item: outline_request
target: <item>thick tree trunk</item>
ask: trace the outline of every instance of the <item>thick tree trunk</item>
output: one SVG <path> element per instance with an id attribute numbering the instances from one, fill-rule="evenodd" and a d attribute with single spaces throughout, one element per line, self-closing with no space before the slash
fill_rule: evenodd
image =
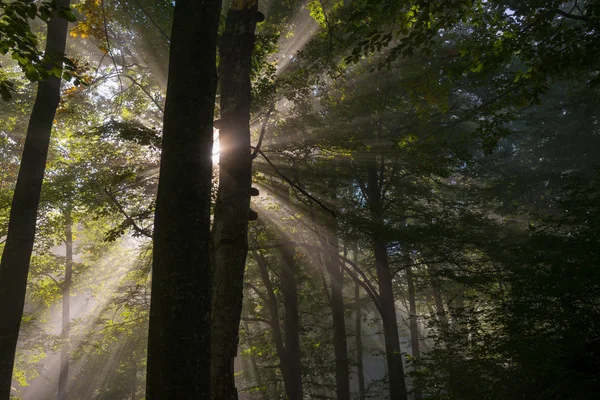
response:
<path id="1" fill-rule="evenodd" d="M 62 290 L 62 330 L 61 334 L 63 342 L 61 350 L 60 367 L 58 386 L 58 400 L 67 400 L 67 395 L 70 357 L 70 345 L 69 341 L 70 331 L 70 297 L 72 277 L 73 261 L 73 246 L 72 223 L 72 218 L 70 206 L 68 206 L 64 212 L 65 224 L 65 244 L 66 248 L 65 269 L 65 273 Z"/>
<path id="2" fill-rule="evenodd" d="M 299 329 L 298 290 L 297 291 L 296 264 L 294 258 L 294 248 L 289 246 L 282 246 L 281 251 L 282 270 L 281 273 L 281 287 L 284 305 L 284 315 L 283 319 L 284 333 L 284 340 L 290 377 L 289 388 L 286 388 L 286 392 L 290 400 L 303 400 L 303 389 L 301 365 L 301 358 Z"/>
<path id="3" fill-rule="evenodd" d="M 213 280 L 213 296 L 212 327 L 214 339 L 212 343 L 212 382 L 213 398 L 217 400 L 237 400 L 237 393 L 234 377 L 234 359 L 237 353 L 239 327 L 242 308 L 244 273 L 248 247 L 247 239 L 251 181 L 250 120 L 251 85 L 250 80 L 251 60 L 257 16 L 257 0 L 234 0 L 227 16 L 225 30 L 220 42 L 220 91 L 221 119 L 219 127 L 219 138 L 220 150 L 219 159 L 220 171 L 218 195 L 215 208 L 214 227 L 215 266 Z"/>
<path id="4" fill-rule="evenodd" d="M 374 248 L 375 262 L 378 280 L 381 310 L 381 315 L 384 332 L 384 338 L 388 370 L 388 378 L 390 394 L 390 398 L 396 400 L 407 400 L 408 398 L 404 376 L 404 371 L 397 324 L 397 320 L 392 282 L 392 276 L 389 265 L 385 238 L 382 233 L 384 226 L 382 197 L 377 164 L 374 157 L 367 170 L 367 183 L 368 205 L 372 222 L 372 231 Z"/>
<path id="5" fill-rule="evenodd" d="M 363 362 L 362 328 L 362 316 L 360 298 L 360 287 L 356 282 L 354 296 L 356 310 L 355 321 L 355 335 L 357 358 L 356 360 L 357 364 L 357 370 L 359 390 L 359 400 L 365 400 L 366 396 L 364 375 Z M 355 264 L 356 262 L 356 256 L 355 258 Z"/>
<path id="6" fill-rule="evenodd" d="M 411 337 L 411 348 L 412 356 L 414 359 L 414 370 L 417 371 L 420 369 L 420 346 L 419 333 L 417 319 L 416 303 L 414 282 L 413 278 L 412 267 L 408 267 L 406 270 L 406 274 L 408 290 L 409 314 L 409 325 Z M 414 391 L 414 400 L 422 400 L 422 391 L 418 389 Z"/>
<path id="7" fill-rule="evenodd" d="M 174 399 L 198 399 L 207 400 L 211 398 L 210 341 L 211 306 L 210 207 L 214 106 L 217 79 L 216 68 L 217 31 L 222 3 L 218 0 L 178 0 L 175 6 L 171 37 L 169 72 L 164 120 L 162 152 L 155 218 L 152 282 L 147 371 L 147 398 L 151 400 Z"/>
<path id="8" fill-rule="evenodd" d="M 327 230 L 325 234 L 325 241 L 324 245 L 325 255 L 325 263 L 331 283 L 331 305 L 333 321 L 334 349 L 336 368 L 336 391 L 338 400 L 350 400 L 348 357 L 343 295 L 343 271 L 339 256 L 337 232 L 337 221 L 334 220 L 329 226 L 333 231 Z"/>
<path id="9" fill-rule="evenodd" d="M 60 78 L 51 76 L 38 84 L 35 102 L 31 113 L 11 209 L 7 237 L 0 265 L 0 399 L 8 399 L 10 395 L 12 373 L 21 320 L 23 313 L 28 273 L 35 235 L 37 214 L 53 122 L 60 97 Z M 67 34 L 67 20 L 55 16 L 48 23 L 47 37 L 45 50 L 47 54 L 64 54 Z M 57 0 L 57 7 L 69 7 L 71 0 Z"/>

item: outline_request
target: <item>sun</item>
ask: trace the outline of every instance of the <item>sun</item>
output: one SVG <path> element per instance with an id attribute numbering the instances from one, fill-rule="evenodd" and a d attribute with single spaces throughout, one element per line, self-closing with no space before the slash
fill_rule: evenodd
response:
<path id="1" fill-rule="evenodd" d="M 219 151 L 220 153 L 219 137 L 218 130 L 215 129 L 213 132 L 213 140 L 212 159 L 213 165 L 217 165 L 219 162 Z"/>

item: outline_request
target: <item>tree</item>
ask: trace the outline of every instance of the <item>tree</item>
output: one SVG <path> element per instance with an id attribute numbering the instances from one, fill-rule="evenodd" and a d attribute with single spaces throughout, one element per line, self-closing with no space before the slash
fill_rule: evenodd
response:
<path id="1" fill-rule="evenodd" d="M 194 1 L 181 0 L 176 3 L 172 27 L 167 95 L 165 107 L 161 163 L 155 216 L 152 283 L 147 374 L 147 397 L 151 399 L 172 398 L 209 399 L 211 394 L 210 349 L 211 278 L 210 267 L 210 203 L 212 168 L 211 160 L 215 94 L 216 88 L 216 44 L 221 2 L 217 0 Z"/>
<path id="2" fill-rule="evenodd" d="M 216 126 L 219 130 L 219 181 L 213 226 L 215 259 L 213 278 L 213 297 L 212 326 L 214 338 L 212 345 L 212 359 L 213 399 L 237 400 L 234 378 L 234 359 L 237 353 L 239 324 L 242 308 L 244 273 L 248 248 L 248 227 L 252 170 L 252 161 L 250 143 L 250 115 L 252 52 L 254 47 L 256 23 L 259 17 L 257 0 L 234 0 L 227 14 L 225 29 L 220 41 L 220 107 L 221 117 Z"/>
<path id="3" fill-rule="evenodd" d="M 0 264 L 0 300 L 4 305 L 0 311 L 0 397 L 9 398 L 11 390 L 11 381 L 14 359 L 24 305 L 28 273 L 36 228 L 36 219 L 53 121 L 60 98 L 61 76 L 51 75 L 39 83 L 30 119 L 18 176 L 12 203 L 6 243 Z M 46 54 L 64 55 L 68 21 L 58 13 L 49 18 L 46 45 Z M 71 0 L 58 0 L 57 4 L 59 8 L 68 8 Z M 52 68 L 52 64 L 46 64 L 44 68 Z"/>

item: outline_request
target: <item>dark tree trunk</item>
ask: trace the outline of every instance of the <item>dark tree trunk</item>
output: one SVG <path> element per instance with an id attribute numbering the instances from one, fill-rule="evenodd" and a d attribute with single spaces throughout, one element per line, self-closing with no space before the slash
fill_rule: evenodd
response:
<path id="1" fill-rule="evenodd" d="M 417 371 L 420 369 L 420 344 L 417 320 L 416 302 L 415 295 L 415 290 L 412 269 L 413 268 L 409 267 L 406 270 L 406 274 L 408 290 L 409 314 L 409 323 L 411 338 L 411 350 L 414 361 L 414 370 Z M 414 400 L 422 400 L 422 393 L 420 389 L 416 389 L 414 392 Z"/>
<path id="2" fill-rule="evenodd" d="M 72 223 L 72 218 L 70 206 L 68 206 L 64 212 L 65 224 L 65 244 L 66 248 L 65 269 L 65 273 L 62 290 L 62 330 L 61 334 L 63 342 L 61 350 L 60 367 L 58 387 L 58 400 L 67 400 L 67 395 L 70 357 L 70 345 L 69 341 L 70 331 L 70 297 L 72 277 L 73 259 L 73 246 Z"/>
<path id="3" fill-rule="evenodd" d="M 356 282 L 354 296 L 356 310 L 355 321 L 355 329 L 356 353 L 357 370 L 359 390 L 359 400 L 365 400 L 366 396 L 364 375 L 363 362 L 362 328 L 362 314 L 361 310 L 360 287 Z M 355 258 L 355 264 L 356 262 L 356 256 Z"/>
<path id="4" fill-rule="evenodd" d="M 31 113 L 22 157 L 11 207 L 7 237 L 0 265 L 0 399 L 8 399 L 10 395 L 12 374 L 17 343 L 24 305 L 28 273 L 35 235 L 37 214 L 53 122 L 60 97 L 60 78 L 51 76 L 38 84 L 35 102 Z M 48 23 L 48 27 L 45 53 L 50 54 L 64 54 L 67 34 L 67 20 L 55 16 Z M 71 0 L 57 0 L 57 7 L 69 7 Z"/>
<path id="5" fill-rule="evenodd" d="M 327 230 L 325 234 L 325 239 L 323 245 L 325 252 L 325 263 L 331 283 L 331 305 L 333 321 L 334 349 L 336 368 L 336 391 L 338 400 L 349 400 L 350 398 L 347 346 L 343 294 L 343 271 L 339 256 L 337 233 L 337 223 L 334 219 L 330 225 L 332 231 Z"/>
<path id="6" fill-rule="evenodd" d="M 178 0 L 175 6 L 171 37 L 169 72 L 165 109 L 161 163 L 155 217 L 152 282 L 147 371 L 147 398 L 151 400 L 174 399 L 196 399 L 207 400 L 211 398 L 210 341 L 211 314 L 210 207 L 214 105 L 217 78 L 216 69 L 217 30 L 220 16 L 221 2 L 217 0 Z"/>
<path id="7" fill-rule="evenodd" d="M 368 205 L 372 222 L 372 228 L 375 262 L 379 286 L 380 310 L 384 332 L 384 338 L 388 368 L 388 379 L 391 400 L 407 400 L 408 398 L 404 376 L 404 371 L 398 331 L 395 304 L 393 292 L 392 277 L 389 265 L 386 244 L 386 239 L 383 234 L 384 228 L 383 209 L 381 188 L 376 158 L 373 158 L 367 170 L 367 185 Z"/>
<path id="8" fill-rule="evenodd" d="M 251 60 L 257 16 L 257 0 L 234 0 L 227 14 L 225 30 L 220 43 L 220 93 L 221 119 L 219 127 L 219 142 L 220 146 L 219 163 L 220 176 L 213 228 L 214 232 L 215 266 L 213 280 L 213 298 L 212 327 L 214 338 L 212 345 L 212 382 L 213 398 L 217 400 L 237 400 L 237 393 L 234 377 L 234 359 L 237 353 L 239 327 L 242 308 L 244 273 L 248 247 L 247 239 L 251 181 L 250 120 L 251 85 L 250 80 Z"/>
<path id="9" fill-rule="evenodd" d="M 294 258 L 294 248 L 289 246 L 282 246 L 281 251 L 282 270 L 281 273 L 281 287 L 284 305 L 284 315 L 283 319 L 285 348 L 290 377 L 289 388 L 285 388 L 290 400 L 303 400 L 303 391 L 299 329 L 298 295 L 296 273 L 296 264 Z"/>

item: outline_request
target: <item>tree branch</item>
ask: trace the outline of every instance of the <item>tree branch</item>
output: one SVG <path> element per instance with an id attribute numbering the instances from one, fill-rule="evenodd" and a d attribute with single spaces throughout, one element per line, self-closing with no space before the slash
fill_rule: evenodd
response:
<path id="1" fill-rule="evenodd" d="M 258 152 L 273 169 L 279 176 L 293 188 L 305 195 L 309 199 L 316 203 L 322 208 L 328 212 L 335 218 L 337 218 L 337 216 L 334 211 L 333 211 L 311 195 L 307 191 L 303 189 L 288 178 L 282 173 L 279 170 L 261 150 L 256 147 L 250 146 Z"/>
<path id="2" fill-rule="evenodd" d="M 127 213 L 117 200 L 111 193 L 111 192 L 104 188 L 105 193 L 109 198 L 116 206 L 120 212 L 126 219 L 127 223 L 131 225 L 135 231 L 141 235 L 149 238 L 153 237 L 152 233 L 145 229 L 139 226 L 132 217 L 127 214 Z"/>

